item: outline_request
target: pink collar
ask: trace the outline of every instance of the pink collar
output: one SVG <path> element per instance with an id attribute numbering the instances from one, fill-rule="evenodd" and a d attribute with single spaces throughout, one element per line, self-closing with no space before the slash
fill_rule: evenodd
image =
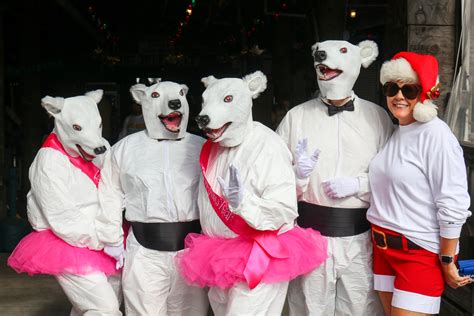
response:
<path id="1" fill-rule="evenodd" d="M 63 146 L 55 133 L 51 133 L 46 139 L 42 145 L 42 148 L 50 148 L 54 149 L 67 156 L 69 160 L 73 165 L 79 169 L 91 179 L 94 183 L 97 188 L 100 178 L 100 169 L 91 162 L 84 160 L 81 156 L 73 157 L 66 152 Z"/>

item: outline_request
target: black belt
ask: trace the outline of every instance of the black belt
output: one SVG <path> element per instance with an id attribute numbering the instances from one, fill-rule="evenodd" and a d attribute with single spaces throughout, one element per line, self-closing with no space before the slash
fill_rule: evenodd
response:
<path id="1" fill-rule="evenodd" d="M 354 236 L 370 230 L 370 225 L 366 218 L 367 208 L 361 208 L 354 209 L 344 208 L 336 208 L 317 205 L 304 202 L 298 202 L 298 211 L 299 215 L 297 222 L 300 227 L 307 228 L 312 228 L 319 231 L 323 236 L 334 237 Z"/>
<path id="2" fill-rule="evenodd" d="M 201 233 L 201 228 L 199 220 L 195 220 L 188 222 L 156 223 L 130 222 L 135 237 L 139 244 L 146 248 L 161 251 L 178 251 L 184 249 L 184 238 L 190 233 Z"/>
<path id="3" fill-rule="evenodd" d="M 373 240 L 376 246 L 381 249 L 385 249 L 389 248 L 393 249 L 402 250 L 404 249 L 404 240 L 406 240 L 406 249 L 413 250 L 422 249 L 422 248 L 408 239 L 402 235 L 394 235 L 375 229 L 377 228 L 372 228 L 372 232 Z"/>

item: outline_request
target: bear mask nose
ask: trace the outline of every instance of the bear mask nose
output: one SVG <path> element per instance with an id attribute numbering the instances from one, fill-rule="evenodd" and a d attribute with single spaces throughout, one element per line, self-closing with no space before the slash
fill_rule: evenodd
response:
<path id="1" fill-rule="evenodd" d="M 208 125 L 210 121 L 210 117 L 207 115 L 198 115 L 195 119 L 200 128 L 204 127 Z"/>
<path id="2" fill-rule="evenodd" d="M 100 146 L 102 147 L 97 147 L 94 149 L 94 153 L 97 155 L 102 154 L 105 152 L 106 152 L 107 148 L 104 146 Z"/>
<path id="3" fill-rule="evenodd" d="M 168 103 L 169 108 L 173 110 L 176 110 L 180 108 L 181 106 L 181 101 L 178 99 L 174 99 L 176 100 L 170 100 Z"/>
<path id="4" fill-rule="evenodd" d="M 321 50 L 317 50 L 314 55 L 314 60 L 317 62 L 323 62 L 327 57 L 327 56 L 326 52 Z"/>

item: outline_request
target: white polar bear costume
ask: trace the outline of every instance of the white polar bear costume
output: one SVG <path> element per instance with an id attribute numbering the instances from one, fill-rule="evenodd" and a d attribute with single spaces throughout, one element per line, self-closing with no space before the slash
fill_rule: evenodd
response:
<path id="1" fill-rule="evenodd" d="M 289 280 L 312 270 L 326 259 L 326 240 L 313 231 L 293 227 L 297 216 L 295 186 L 295 178 L 291 164 L 291 155 L 283 142 L 272 130 L 251 119 L 252 100 L 265 90 L 267 80 L 264 74 L 258 71 L 242 79 L 234 78 L 217 79 L 212 76 L 203 79 L 206 89 L 203 94 L 203 108 L 196 120 L 209 138 L 202 148 L 200 159 L 203 175 L 199 188 L 198 203 L 203 234 L 188 235 L 187 242 L 188 247 L 179 257 L 180 270 L 189 282 L 202 287 L 209 286 L 209 298 L 215 315 L 280 315 L 284 304 Z"/>
<path id="2" fill-rule="evenodd" d="M 110 234 L 115 234 L 113 241 L 121 241 L 122 210 L 126 208 L 125 217 L 131 226 L 126 243 L 126 257 L 122 277 L 126 315 L 207 315 L 209 304 L 204 289 L 188 286 L 176 271 L 174 260 L 175 255 L 184 248 L 184 238 L 190 232 L 200 232 L 199 215 L 197 204 L 197 195 L 200 173 L 198 161 L 199 153 L 204 139 L 186 132 L 189 113 L 189 107 L 186 98 L 187 86 L 172 82 L 163 81 L 150 86 L 139 84 L 132 86 L 130 91 L 135 101 L 141 104 L 146 126 L 146 130 L 129 135 L 114 145 L 104 164 L 104 169 L 99 192 L 102 208 L 108 210 L 109 220 L 116 224 Z"/>
<path id="3" fill-rule="evenodd" d="M 84 95 L 64 99 L 59 97 L 54 98 L 48 96 L 42 99 L 42 105 L 55 120 L 55 127 L 52 133 L 47 137 L 29 169 L 31 188 L 27 198 L 28 218 L 34 230 L 21 241 L 8 260 L 8 264 L 18 272 L 25 272 L 29 274 L 49 274 L 55 276 L 73 306 L 71 315 L 121 315 L 119 308 L 120 275 L 114 276 L 117 272 L 115 260 L 100 250 L 107 246 L 109 223 L 100 220 L 101 213 L 98 198 L 97 187 L 101 172 L 91 161 L 106 151 L 109 143 L 101 137 L 102 129 L 101 119 L 97 106 L 102 97 L 102 90 L 95 90 Z"/>
<path id="4" fill-rule="evenodd" d="M 359 98 L 353 93 L 352 88 L 359 74 L 361 66 L 368 67 L 378 55 L 377 45 L 371 41 L 363 41 L 357 46 L 344 41 L 326 41 L 315 44 L 312 48 L 318 83 L 321 92 L 320 96 L 295 107 L 287 113 L 277 130 L 294 155 L 295 170 L 297 175 L 299 226 L 315 228 L 328 238 L 328 260 L 320 267 L 290 284 L 289 295 L 290 311 L 292 315 L 382 315 L 383 311 L 373 288 L 372 257 L 372 246 L 366 214 L 370 199 L 368 176 L 368 167 L 371 160 L 384 145 L 392 133 L 393 125 L 386 112 L 377 105 Z"/>

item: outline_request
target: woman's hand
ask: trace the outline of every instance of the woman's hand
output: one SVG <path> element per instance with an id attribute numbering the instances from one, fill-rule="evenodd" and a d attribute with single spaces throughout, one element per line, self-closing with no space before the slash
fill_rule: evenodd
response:
<path id="1" fill-rule="evenodd" d="M 448 264 L 441 264 L 441 267 L 443 274 L 445 282 L 451 287 L 455 289 L 471 283 L 474 281 L 469 276 L 465 276 L 463 277 L 459 276 L 458 270 L 454 262 L 452 262 Z"/>

